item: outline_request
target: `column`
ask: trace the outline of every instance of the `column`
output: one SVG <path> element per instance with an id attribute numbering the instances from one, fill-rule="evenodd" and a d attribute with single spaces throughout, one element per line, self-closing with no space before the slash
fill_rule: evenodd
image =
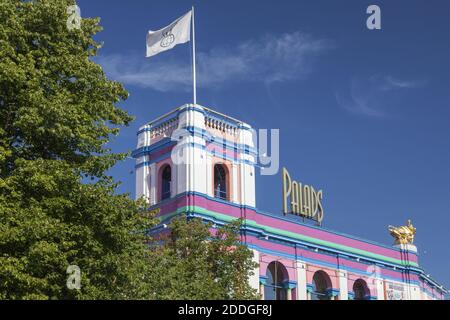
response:
<path id="1" fill-rule="evenodd" d="M 264 296 L 265 286 L 267 278 L 266 276 L 260 276 L 259 278 L 260 288 L 261 300 L 265 300 L 265 294 Z"/>
<path id="2" fill-rule="evenodd" d="M 347 272 L 348 271 L 339 269 L 337 272 L 338 273 L 339 285 L 340 292 L 339 293 L 339 299 L 342 300 L 348 300 L 348 285 Z"/>
<path id="3" fill-rule="evenodd" d="M 306 264 L 304 262 L 298 261 L 296 262 L 297 282 L 297 291 L 296 289 L 297 296 L 297 300 L 308 300 L 307 290 Z"/>
<path id="4" fill-rule="evenodd" d="M 232 170 L 231 177 L 232 181 L 230 181 L 230 185 L 232 186 L 232 191 L 231 189 L 232 194 L 232 198 L 231 201 L 235 203 L 239 203 L 239 192 L 238 187 L 239 189 L 238 176 L 238 167 L 236 163 L 234 161 L 231 165 L 231 172 Z"/>
<path id="5" fill-rule="evenodd" d="M 292 300 L 292 290 L 291 288 L 287 288 L 287 300 Z"/>
<path id="6" fill-rule="evenodd" d="M 373 280 L 376 282 L 377 294 L 377 300 L 385 300 L 385 296 L 384 287 L 383 279 L 379 278 L 377 278 Z"/>
<path id="7" fill-rule="evenodd" d="M 313 288 L 312 284 L 308 284 L 307 287 L 307 300 L 312 300 L 312 296 Z"/>
<path id="8" fill-rule="evenodd" d="M 152 163 L 150 166 L 150 180 L 149 195 L 149 199 L 150 205 L 153 205 L 157 203 L 157 192 L 156 187 L 158 178 L 157 176 L 156 163 Z"/>
<path id="9" fill-rule="evenodd" d="M 283 286 L 286 290 L 287 295 L 286 296 L 287 300 L 293 300 L 292 294 L 292 290 L 297 287 L 297 282 L 292 280 L 291 281 L 287 280 L 288 281 L 283 282 Z"/>
<path id="10" fill-rule="evenodd" d="M 260 256 L 259 252 L 254 249 L 251 249 L 253 253 L 252 261 L 257 263 L 258 264 L 253 270 L 253 275 L 249 277 L 249 283 L 252 288 L 258 291 L 260 290 L 260 286 L 259 267 Z"/>
<path id="11" fill-rule="evenodd" d="M 206 192 L 210 197 L 214 197 L 213 184 L 213 174 L 212 157 L 210 154 L 206 153 Z"/>
<path id="12" fill-rule="evenodd" d="M 262 283 L 260 283 L 260 287 L 259 292 L 261 296 L 261 300 L 264 300 L 265 299 L 264 294 L 264 284 Z"/>

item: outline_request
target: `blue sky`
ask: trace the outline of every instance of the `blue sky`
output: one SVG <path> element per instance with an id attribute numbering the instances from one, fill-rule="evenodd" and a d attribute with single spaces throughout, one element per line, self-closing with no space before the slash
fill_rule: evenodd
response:
<path id="1" fill-rule="evenodd" d="M 155 1 L 136 1 L 78 0 L 82 17 L 100 16 L 104 30 L 95 37 L 105 43 L 97 59 L 111 78 L 123 82 L 131 97 L 120 105 L 137 119 L 110 144 L 114 151 L 130 151 L 136 146 L 136 132 L 139 126 L 174 108 L 191 102 L 190 44 L 182 45 L 149 59 L 144 58 L 146 32 L 164 27 L 195 5 L 198 70 L 198 103 L 240 119 L 257 128 L 280 128 L 280 164 L 287 167 L 294 178 L 324 189 L 325 227 L 387 244 L 393 242 L 386 229 L 388 224 L 401 225 L 410 217 L 417 228 L 416 243 L 419 249 L 421 265 L 435 278 L 449 289 L 450 285 L 450 196 L 450 104 L 450 29 L 448 25 L 449 1 L 233 1 Z M 257 208 L 276 213 L 281 211 L 281 177 L 277 176 L 257 176 Z M 130 159 L 113 168 L 110 173 L 122 183 L 118 191 L 134 193 L 134 161 Z M 372 3 L 381 7 L 381 30 L 367 30 L 366 25 L 366 9 Z"/>

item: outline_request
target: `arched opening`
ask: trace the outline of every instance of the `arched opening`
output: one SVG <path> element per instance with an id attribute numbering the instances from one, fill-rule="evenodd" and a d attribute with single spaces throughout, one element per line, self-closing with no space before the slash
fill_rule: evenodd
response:
<path id="1" fill-rule="evenodd" d="M 286 269 L 283 264 L 277 261 L 274 261 L 269 264 L 267 268 L 266 275 L 267 279 L 264 288 L 264 300 L 287 300 L 287 290 L 283 284 L 288 280 L 288 274 Z"/>
<path id="2" fill-rule="evenodd" d="M 364 279 L 359 279 L 354 282 L 353 287 L 354 296 L 354 300 L 369 300 L 370 298 L 370 291 L 367 285 L 366 281 L 362 280 Z"/>
<path id="3" fill-rule="evenodd" d="M 171 168 L 168 164 L 162 169 L 161 180 L 161 200 L 164 200 L 170 198 L 171 194 L 171 184 L 172 180 L 171 173 Z"/>
<path id="4" fill-rule="evenodd" d="M 332 288 L 331 280 L 327 273 L 323 271 L 316 271 L 313 277 L 313 291 L 311 295 L 312 300 L 331 300 L 331 292 L 330 292 Z"/>
<path id="5" fill-rule="evenodd" d="M 228 175 L 226 167 L 222 164 L 215 164 L 214 169 L 214 197 L 224 200 L 228 200 L 228 188 L 227 184 L 228 180 Z"/>

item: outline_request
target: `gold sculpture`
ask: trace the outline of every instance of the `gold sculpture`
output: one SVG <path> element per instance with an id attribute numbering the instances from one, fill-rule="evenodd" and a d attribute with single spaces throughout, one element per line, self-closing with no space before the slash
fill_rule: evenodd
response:
<path id="1" fill-rule="evenodd" d="M 395 227 L 390 225 L 388 227 L 389 233 L 390 231 L 391 236 L 393 236 L 395 240 L 395 244 L 413 244 L 414 238 L 414 236 L 416 232 L 416 228 L 412 225 L 411 220 L 408 219 L 407 224 L 406 226 Z"/>

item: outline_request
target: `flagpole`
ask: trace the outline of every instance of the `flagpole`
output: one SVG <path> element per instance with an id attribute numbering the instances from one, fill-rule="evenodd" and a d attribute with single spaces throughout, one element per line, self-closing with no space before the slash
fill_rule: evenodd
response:
<path id="1" fill-rule="evenodd" d="M 196 89 L 196 62 L 195 51 L 196 53 L 195 44 L 195 23 L 194 6 L 192 6 L 192 45 L 193 73 L 193 102 L 194 106 L 195 106 L 197 102 Z"/>

